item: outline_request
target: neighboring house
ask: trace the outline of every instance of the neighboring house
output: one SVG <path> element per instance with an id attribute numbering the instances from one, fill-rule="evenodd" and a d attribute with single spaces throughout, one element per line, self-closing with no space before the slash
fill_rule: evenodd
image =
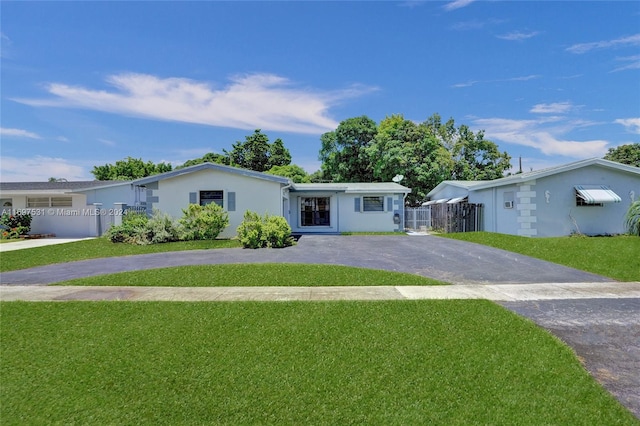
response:
<path id="1" fill-rule="evenodd" d="M 230 224 L 220 236 L 232 238 L 243 219 L 245 211 L 250 210 L 262 215 L 266 213 L 285 217 L 295 233 L 329 233 L 371 231 L 403 231 L 404 199 L 410 189 L 395 183 L 294 184 L 288 178 L 212 163 L 205 163 L 131 181 L 110 182 L 1 183 L 0 198 L 17 211 L 37 208 L 32 224 L 32 232 L 45 233 L 74 237 L 99 235 L 117 220 L 121 209 L 134 206 L 151 214 L 155 208 L 176 218 L 182 217 L 182 210 L 192 203 L 201 204 L 216 203 L 228 212 Z M 60 197 L 65 199 L 65 207 L 57 207 Z M 29 198 L 42 198 L 41 203 L 29 202 Z M 96 209 L 100 212 L 98 221 L 95 216 Z M 49 197 L 45 206 L 44 197 L 47 193 Z M 43 193 L 45 187 L 54 192 Z"/>
<path id="2" fill-rule="evenodd" d="M 562 236 L 577 233 L 589 235 L 609 235 L 625 233 L 624 218 L 631 203 L 640 198 L 640 168 L 595 158 L 540 170 L 510 176 L 490 181 L 444 181 L 427 194 L 430 200 L 426 205 L 457 202 L 465 202 L 483 205 L 482 229 L 486 231 L 525 236 Z"/>
<path id="3" fill-rule="evenodd" d="M 109 211 L 103 212 L 100 205 L 96 206 L 87 200 L 87 195 L 82 191 L 93 191 L 97 188 L 115 186 L 120 188 L 118 192 L 128 191 L 128 187 L 125 182 L 92 181 L 77 181 L 73 182 L 0 182 L 0 205 L 2 213 L 12 213 L 17 212 L 28 213 L 32 214 L 31 234 L 54 234 L 67 237 L 83 237 L 100 235 L 111 222 L 108 217 Z M 113 205 L 107 205 L 112 210 Z"/>

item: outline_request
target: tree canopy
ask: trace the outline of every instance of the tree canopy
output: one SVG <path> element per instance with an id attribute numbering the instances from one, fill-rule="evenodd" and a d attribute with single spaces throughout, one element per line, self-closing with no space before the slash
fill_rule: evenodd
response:
<path id="1" fill-rule="evenodd" d="M 472 132 L 467 125 L 457 126 L 452 118 L 443 124 L 439 114 L 434 114 L 421 124 L 405 119 L 400 113 L 383 119 L 379 125 L 365 115 L 342 121 L 336 130 L 322 135 L 319 158 L 322 162 L 322 177 L 336 182 L 357 181 L 363 182 L 378 181 L 390 181 L 397 174 L 405 176 L 402 184 L 413 189 L 406 200 L 411 204 L 418 204 L 424 200 L 427 193 L 443 180 L 489 180 L 501 177 L 510 167 L 510 156 L 505 152 L 500 152 L 496 144 L 484 138 L 484 131 Z"/>
<path id="2" fill-rule="evenodd" d="M 231 151 L 224 151 L 228 157 L 230 165 L 260 172 L 264 172 L 275 166 L 285 166 L 291 164 L 291 155 L 288 149 L 286 149 L 281 139 L 276 139 L 273 143 L 269 143 L 269 140 L 266 134 L 262 133 L 260 129 L 256 129 L 252 135 L 246 137 L 244 142 L 238 141 L 232 145 Z"/>
<path id="3" fill-rule="evenodd" d="M 189 160 L 181 165 L 175 168 L 178 169 L 191 166 L 208 162 L 211 163 L 229 165 L 229 157 L 224 154 L 220 154 L 211 152 L 206 154 L 202 157 L 195 159 Z"/>
<path id="4" fill-rule="evenodd" d="M 632 143 L 623 145 L 613 148 L 609 148 L 608 152 L 604 157 L 604 159 L 638 167 L 640 167 L 640 143 Z"/>
<path id="5" fill-rule="evenodd" d="M 172 170 L 172 165 L 163 162 L 156 164 L 150 161 L 145 163 L 142 159 L 128 157 L 125 159 L 116 161 L 116 164 L 106 164 L 102 166 L 95 166 L 91 172 L 97 180 L 129 180 L 141 178 L 156 174 L 167 172 Z"/>
<path id="6" fill-rule="evenodd" d="M 286 177 L 290 179 L 295 183 L 311 183 L 311 178 L 302 167 L 294 164 L 289 165 L 279 166 L 274 166 L 264 173 L 273 175 Z"/>

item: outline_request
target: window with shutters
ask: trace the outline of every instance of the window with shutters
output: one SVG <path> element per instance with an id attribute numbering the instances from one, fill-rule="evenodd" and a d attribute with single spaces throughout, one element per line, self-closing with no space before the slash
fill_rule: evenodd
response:
<path id="1" fill-rule="evenodd" d="M 224 199 L 223 194 L 225 193 L 221 190 L 210 190 L 208 191 L 200 191 L 200 196 L 199 203 L 203 206 L 212 203 L 217 203 L 220 207 L 224 207 L 223 204 Z"/>

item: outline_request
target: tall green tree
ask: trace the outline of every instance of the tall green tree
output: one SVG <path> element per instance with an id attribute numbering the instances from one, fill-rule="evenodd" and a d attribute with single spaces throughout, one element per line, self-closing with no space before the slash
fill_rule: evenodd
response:
<path id="1" fill-rule="evenodd" d="M 497 145 L 491 141 L 484 139 L 484 131 L 472 132 L 466 124 L 456 127 L 453 117 L 443 124 L 438 114 L 434 114 L 423 123 L 431 133 L 438 138 L 443 146 L 449 151 L 453 165 L 449 180 L 491 180 L 503 177 L 505 172 L 511 168 L 510 157 L 507 152 L 500 152 Z"/>
<path id="2" fill-rule="evenodd" d="M 425 124 L 418 125 L 400 115 L 393 115 L 382 120 L 378 127 L 378 131 L 374 142 L 367 150 L 373 169 L 374 178 L 378 181 L 390 182 L 395 175 L 404 175 L 401 184 L 413 189 L 407 197 L 407 202 L 412 205 L 419 204 L 426 198 L 426 194 L 439 183 L 449 177 L 453 168 L 453 164 L 449 152 L 435 136 L 429 130 Z"/>
<path id="3" fill-rule="evenodd" d="M 186 161 L 185 163 L 175 168 L 178 169 L 191 166 L 208 162 L 218 164 L 229 165 L 230 160 L 228 156 L 224 154 L 212 153 L 206 153 L 203 157 Z"/>
<path id="4" fill-rule="evenodd" d="M 282 166 L 278 165 L 274 166 L 264 173 L 273 175 L 286 177 L 290 179 L 295 183 L 310 183 L 311 179 L 310 177 L 303 168 L 297 165 L 292 164 Z"/>
<path id="5" fill-rule="evenodd" d="M 232 145 L 231 151 L 223 151 L 228 155 L 230 164 L 231 165 L 256 171 L 263 172 L 276 165 L 281 166 L 290 164 L 291 160 L 290 152 L 284 146 L 282 140 L 278 139 L 271 144 L 266 134 L 262 133 L 260 129 L 256 129 L 253 134 L 246 137 L 244 142 L 238 141 Z"/>
<path id="6" fill-rule="evenodd" d="M 607 153 L 604 157 L 604 159 L 638 167 L 640 167 L 640 143 L 624 144 L 614 148 L 609 148 Z"/>
<path id="7" fill-rule="evenodd" d="M 336 182 L 354 181 L 365 182 L 374 181 L 373 170 L 367 150 L 374 141 L 377 131 L 377 124 L 367 116 L 360 117 L 350 118 L 341 122 L 335 131 L 327 132 L 321 136 L 321 149 L 318 157 L 322 162 L 322 169 L 324 176 Z"/>
<path id="8" fill-rule="evenodd" d="M 131 180 L 166 172 L 173 170 L 171 165 L 163 162 L 156 164 L 150 161 L 145 163 L 142 159 L 129 157 L 125 159 L 116 161 L 116 164 L 107 164 L 100 166 L 95 166 L 91 172 L 97 180 Z"/>

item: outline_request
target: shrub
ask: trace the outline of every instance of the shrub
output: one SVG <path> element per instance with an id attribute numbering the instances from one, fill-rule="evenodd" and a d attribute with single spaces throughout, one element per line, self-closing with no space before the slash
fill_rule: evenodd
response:
<path id="1" fill-rule="evenodd" d="M 127 212 L 122 219 L 122 224 L 112 226 L 106 231 L 105 236 L 107 238 L 112 242 L 117 243 L 123 242 L 135 244 L 146 244 L 147 239 L 146 235 L 147 231 L 147 226 L 149 219 L 145 213 L 139 212 Z"/>
<path id="2" fill-rule="evenodd" d="M 266 215 L 264 220 L 263 229 L 263 239 L 266 243 L 266 247 L 277 248 L 283 248 L 292 245 L 293 241 L 291 234 L 291 229 L 285 218 L 281 216 L 272 216 Z"/>
<path id="3" fill-rule="evenodd" d="M 627 229 L 628 233 L 635 236 L 640 236 L 640 199 L 631 204 L 626 214 L 625 218 L 625 222 Z"/>
<path id="4" fill-rule="evenodd" d="M 137 212 L 130 212 L 123 216 L 123 221 L 122 225 L 114 226 L 110 227 L 104 235 L 115 243 L 122 242 L 132 244 L 143 245 L 159 243 L 170 242 L 179 240 L 181 232 L 179 228 L 169 215 L 158 210 L 154 210 L 151 219 L 145 213 Z"/>
<path id="5" fill-rule="evenodd" d="M 171 216 L 158 210 L 154 210 L 152 217 L 148 221 L 146 225 L 148 242 L 153 244 L 158 243 L 172 242 L 180 240 L 182 232 L 180 228 L 173 220 Z"/>
<path id="6" fill-rule="evenodd" d="M 262 247 L 262 218 L 256 213 L 251 211 L 247 211 L 244 213 L 243 222 L 238 226 L 237 233 L 239 238 L 244 248 L 249 248 L 256 249 Z"/>
<path id="7" fill-rule="evenodd" d="M 281 248 L 289 246 L 293 244 L 293 240 L 291 236 L 291 228 L 285 219 L 280 216 L 271 216 L 267 214 L 263 217 L 252 211 L 246 211 L 244 215 L 243 221 L 237 229 L 238 236 L 244 248 L 250 248 L 254 249 L 266 247 L 275 248 Z"/>
<path id="8" fill-rule="evenodd" d="M 183 227 L 182 239 L 189 240 L 200 240 L 213 239 L 217 238 L 222 231 L 229 225 L 228 213 L 224 211 L 222 207 L 214 203 L 203 206 L 196 204 L 190 204 L 187 208 L 182 210 L 184 216 L 178 221 Z"/>
<path id="9" fill-rule="evenodd" d="M 8 228 L 4 230 L 1 235 L 2 239 L 14 239 L 26 234 L 31 230 L 31 226 L 32 218 L 31 214 L 27 213 L 16 212 L 15 214 L 11 214 L 4 212 L 0 218 L 0 223 Z"/>

